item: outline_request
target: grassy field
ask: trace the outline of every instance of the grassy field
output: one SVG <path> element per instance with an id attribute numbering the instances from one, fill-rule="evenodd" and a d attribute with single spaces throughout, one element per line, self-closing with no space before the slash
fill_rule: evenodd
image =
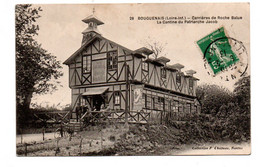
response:
<path id="1" fill-rule="evenodd" d="M 71 138 L 67 137 L 67 138 L 52 139 L 42 142 L 34 142 L 19 144 L 17 144 L 17 155 L 20 156 L 99 156 L 103 155 L 107 156 L 114 155 L 126 156 L 133 155 L 187 155 L 195 155 L 242 154 L 250 154 L 250 142 L 235 143 L 230 141 L 214 142 L 208 142 L 204 140 L 203 141 L 198 138 L 191 140 L 187 140 L 186 133 L 179 129 L 162 125 L 131 125 L 127 126 L 121 125 L 111 125 L 109 126 L 94 126 L 76 134 Z"/>
<path id="2" fill-rule="evenodd" d="M 120 139 L 120 136 L 124 134 L 124 133 L 129 130 L 122 125 L 117 126 L 99 127 L 93 127 L 86 130 L 78 133 L 71 137 L 62 138 L 49 140 L 42 142 L 31 142 L 29 143 L 17 144 L 17 155 L 20 156 L 74 156 L 87 155 L 93 153 L 94 156 L 96 153 L 109 148 L 113 148 L 116 141 Z"/>

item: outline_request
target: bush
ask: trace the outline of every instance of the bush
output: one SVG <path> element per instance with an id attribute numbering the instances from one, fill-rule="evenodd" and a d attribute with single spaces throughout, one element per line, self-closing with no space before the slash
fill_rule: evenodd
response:
<path id="1" fill-rule="evenodd" d="M 185 132 L 183 137 L 184 141 L 188 143 L 192 143 L 200 141 L 210 142 L 227 141 L 239 142 L 246 141 L 250 140 L 250 76 L 241 79 L 235 84 L 235 88 L 233 93 L 230 92 L 223 88 L 219 87 L 215 85 L 204 85 L 199 88 L 199 92 L 198 97 L 200 98 L 202 105 L 202 114 L 198 116 L 192 116 L 190 122 L 184 125 L 179 128 Z"/>

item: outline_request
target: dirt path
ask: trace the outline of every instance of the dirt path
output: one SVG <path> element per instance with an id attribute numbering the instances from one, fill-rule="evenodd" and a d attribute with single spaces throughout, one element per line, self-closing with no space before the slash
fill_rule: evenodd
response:
<path id="1" fill-rule="evenodd" d="M 28 134 L 16 135 L 16 144 L 25 143 L 40 142 L 44 141 L 43 140 L 43 134 L 41 133 L 39 134 Z M 46 133 L 45 132 L 44 137 L 45 140 L 54 139 L 54 133 Z"/>

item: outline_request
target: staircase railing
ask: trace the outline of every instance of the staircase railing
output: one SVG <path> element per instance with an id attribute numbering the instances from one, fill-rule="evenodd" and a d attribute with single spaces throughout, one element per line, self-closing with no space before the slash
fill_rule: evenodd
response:
<path id="1" fill-rule="evenodd" d="M 63 120 L 67 119 L 67 118 L 71 113 L 71 111 L 68 111 L 62 118 L 61 120 L 63 121 Z M 69 119 L 68 118 L 68 120 L 69 120 Z"/>
<path id="2" fill-rule="evenodd" d="M 83 120 L 86 116 L 88 113 L 88 111 L 86 111 L 82 116 L 80 119 Z"/>

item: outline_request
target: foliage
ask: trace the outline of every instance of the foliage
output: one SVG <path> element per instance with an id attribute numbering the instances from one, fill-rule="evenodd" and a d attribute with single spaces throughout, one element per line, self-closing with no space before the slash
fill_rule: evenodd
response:
<path id="1" fill-rule="evenodd" d="M 195 142 L 202 141 L 207 142 L 228 141 L 239 142 L 246 141 L 250 140 L 250 76 L 241 79 L 235 84 L 235 88 L 233 93 L 228 92 L 226 89 L 219 87 L 215 85 L 204 85 L 199 87 L 198 93 L 198 97 L 202 103 L 203 113 L 198 116 L 196 115 L 191 118 L 190 122 L 188 122 L 183 126 L 178 127 L 185 132 L 183 136 L 183 140 L 187 142 Z M 211 112 L 214 110 L 215 112 Z"/>
<path id="2" fill-rule="evenodd" d="M 204 84 L 205 85 L 198 86 L 196 92 L 198 99 L 202 104 L 202 109 L 201 109 L 203 113 L 217 113 L 222 105 L 228 102 L 232 101 L 233 93 L 226 89 L 226 88 L 216 85 Z"/>
<path id="3" fill-rule="evenodd" d="M 71 111 L 72 110 L 72 106 L 69 104 L 68 104 L 61 110 L 66 111 Z"/>
<path id="4" fill-rule="evenodd" d="M 43 106 L 40 104 L 41 105 L 35 104 L 31 105 L 34 107 L 30 110 L 39 111 L 43 111 L 41 112 L 46 111 L 59 111 L 60 110 L 58 105 L 52 104 L 54 105 L 48 106 L 50 105 L 44 106 Z"/>
<path id="5" fill-rule="evenodd" d="M 250 107 L 250 76 L 246 76 L 248 77 L 244 77 L 238 81 L 235 85 L 236 86 L 234 90 L 235 96 L 235 98 L 240 107 L 244 108 L 242 109 L 248 109 L 249 111 Z"/>
<path id="6" fill-rule="evenodd" d="M 41 46 L 34 38 L 34 37 L 38 35 L 39 26 L 36 24 L 36 20 L 40 17 L 39 12 L 42 11 L 40 7 L 35 9 L 32 5 L 25 4 L 15 6 L 15 10 L 16 48 L 16 89 L 17 109 L 18 119 L 26 119 L 26 113 L 29 109 L 29 108 L 33 94 L 43 94 L 51 91 L 57 89 L 58 82 L 57 79 L 62 76 L 61 68 L 60 62 L 56 60 L 56 57 L 52 55 L 45 50 Z M 24 113 L 19 115 L 22 111 Z"/>

